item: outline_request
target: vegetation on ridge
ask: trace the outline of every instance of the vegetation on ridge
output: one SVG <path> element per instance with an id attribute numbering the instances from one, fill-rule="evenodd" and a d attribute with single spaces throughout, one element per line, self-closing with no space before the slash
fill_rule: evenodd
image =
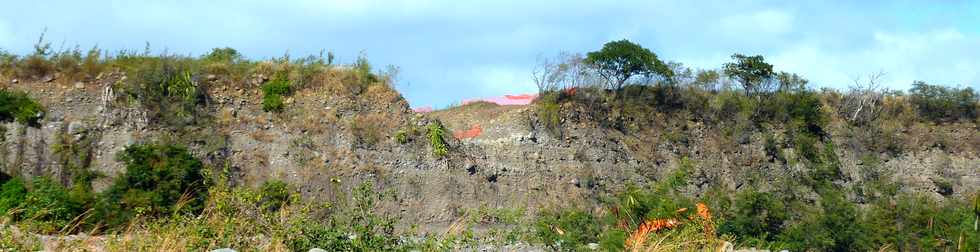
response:
<path id="1" fill-rule="evenodd" d="M 541 93 L 532 110 L 537 123 L 562 140 L 568 124 L 587 119 L 629 137 L 653 128 L 663 129 L 663 138 L 679 145 L 691 144 L 686 135 L 659 125 L 676 120 L 685 128 L 691 121 L 718 132 L 722 147 L 735 153 L 755 137 L 763 139 L 766 160 L 796 179 L 794 183 L 746 181 L 736 190 L 715 184 L 694 184 L 691 179 L 702 164 L 687 158 L 678 159 L 671 173 L 647 185 L 628 185 L 597 209 L 544 209 L 528 220 L 497 212 L 495 218 L 509 220 L 504 242 L 528 241 L 553 250 L 708 250 L 733 242 L 738 247 L 830 251 L 879 250 L 939 250 L 976 251 L 980 240 L 975 226 L 980 215 L 980 196 L 973 192 L 954 192 L 949 182 L 936 182 L 944 199 L 902 190 L 881 166 L 879 159 L 895 157 L 911 148 L 897 139 L 904 126 L 921 123 L 977 125 L 978 96 L 972 88 L 952 88 L 918 82 L 906 93 L 877 88 L 871 80 L 843 93 L 832 89 L 814 90 L 801 75 L 775 71 L 763 56 L 735 54 L 721 69 L 692 70 L 676 62 L 663 62 L 654 52 L 630 41 L 613 41 L 585 55 L 566 54 L 535 72 Z M 454 225 L 443 236 L 395 231 L 396 219 L 376 206 L 394 200 L 391 193 L 366 182 L 332 203 L 306 199 L 289 183 L 272 179 L 255 189 L 229 186 L 227 176 L 177 144 L 147 143 L 128 146 L 117 158 L 127 169 L 103 192 L 93 192 L 90 179 L 73 179 L 68 183 L 42 177 L 1 176 L 0 201 L 1 223 L 13 225 L 26 232 L 48 234 L 92 233 L 105 236 L 108 250 L 202 250 L 226 247 L 300 251 L 315 247 L 345 251 L 407 250 L 456 250 L 474 247 L 474 233 Z M 120 94 L 116 102 L 140 106 L 154 122 L 178 129 L 209 124 L 210 84 L 223 81 L 262 91 L 262 109 L 279 113 L 288 111 L 284 98 L 294 91 L 337 79 L 334 92 L 356 96 L 389 83 L 390 75 L 372 72 L 370 64 L 361 56 L 349 69 L 334 73 L 332 55 L 292 59 L 288 56 L 260 62 L 248 60 L 232 48 L 218 48 L 200 57 L 123 52 L 111 57 L 100 50 L 52 52 L 49 45 L 39 41 L 36 52 L 24 58 L 0 53 L 0 75 L 40 82 L 61 74 L 55 81 L 93 80 L 111 68 L 126 74 L 114 84 Z M 36 124 L 43 115 L 44 107 L 23 92 L 0 90 L 0 121 Z M 421 129 L 400 129 L 393 140 L 405 145 L 418 136 L 437 159 L 449 156 L 448 130 L 436 120 Z M 382 114 L 356 115 L 348 127 L 362 147 L 369 148 L 387 138 L 378 122 L 385 119 Z M 862 157 L 861 183 L 848 183 L 838 156 L 842 147 Z M 37 249 L 32 239 L 9 239 L 14 232 L 0 226 L 0 249 Z M 856 135 L 852 137 L 830 137 L 837 132 Z M 940 148 L 958 148 L 947 144 L 935 144 Z M 706 191 L 694 196 L 693 187 Z"/>

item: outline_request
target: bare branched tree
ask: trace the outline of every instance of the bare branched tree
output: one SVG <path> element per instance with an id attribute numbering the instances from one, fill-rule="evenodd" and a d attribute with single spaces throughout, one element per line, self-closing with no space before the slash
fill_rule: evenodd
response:
<path id="1" fill-rule="evenodd" d="M 532 70 L 532 78 L 538 88 L 539 93 L 559 90 L 565 81 L 566 75 L 566 70 L 560 56 L 557 58 L 548 58 L 539 56 L 538 62 Z"/>
<path id="2" fill-rule="evenodd" d="M 847 121 L 853 124 L 860 125 L 866 124 L 875 120 L 880 115 L 882 108 L 881 104 L 883 100 L 885 91 L 881 83 L 886 73 L 880 72 L 869 74 L 866 78 L 855 77 L 853 81 L 854 83 L 844 97 L 841 106 L 838 110 Z"/>
<path id="3" fill-rule="evenodd" d="M 594 70 L 584 63 L 584 59 L 582 55 L 563 52 L 556 56 L 551 58 L 543 57 L 539 57 L 538 62 L 532 70 L 532 79 L 537 86 L 540 92 L 555 91 L 575 87 L 587 87 L 597 85 L 602 85 L 602 79 L 596 74 Z"/>

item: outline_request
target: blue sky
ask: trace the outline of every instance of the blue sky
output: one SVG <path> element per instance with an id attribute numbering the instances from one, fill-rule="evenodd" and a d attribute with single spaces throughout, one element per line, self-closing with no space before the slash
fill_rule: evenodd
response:
<path id="1" fill-rule="evenodd" d="M 854 77 L 880 71 L 886 72 L 885 83 L 893 89 L 907 89 L 914 79 L 953 86 L 980 87 L 980 2 L 974 1 L 528 1 L 354 1 L 234 1 L 31 1 L 3 0 L 0 16 L 0 49 L 26 54 L 43 29 L 48 28 L 48 39 L 58 45 L 89 47 L 96 44 L 109 50 L 142 49 L 148 41 L 155 50 L 200 55 L 215 47 L 232 46 L 255 60 L 282 55 L 287 51 L 292 55 L 316 54 L 322 49 L 335 52 L 341 62 L 351 62 L 363 50 L 375 66 L 394 65 L 402 68 L 397 87 L 413 105 L 441 107 L 468 98 L 536 91 L 530 80 L 530 71 L 538 57 L 566 52 L 586 52 L 598 49 L 604 42 L 626 38 L 649 48 L 665 60 L 676 61 L 695 68 L 718 68 L 732 53 L 761 54 L 779 70 L 802 74 L 818 86 L 846 88 Z"/>

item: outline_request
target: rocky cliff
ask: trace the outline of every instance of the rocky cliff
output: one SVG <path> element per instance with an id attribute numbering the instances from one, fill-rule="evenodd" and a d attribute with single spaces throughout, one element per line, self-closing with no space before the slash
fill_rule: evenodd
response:
<path id="1" fill-rule="evenodd" d="M 640 185 L 663 178 L 686 158 L 694 165 L 686 191 L 697 196 L 714 188 L 736 190 L 751 182 L 773 190 L 795 186 L 805 165 L 772 158 L 766 151 L 766 135 L 781 135 L 779 127 L 767 127 L 726 143 L 718 129 L 697 121 L 665 117 L 663 122 L 644 127 L 630 133 L 603 127 L 569 104 L 562 108 L 562 133 L 559 138 L 545 129 L 533 106 L 501 106 L 479 103 L 423 114 L 412 112 L 396 90 L 383 84 L 353 91 L 341 81 L 326 81 L 321 85 L 303 87 L 287 98 L 284 113 L 263 112 L 258 84 L 268 78 L 254 75 L 249 80 L 235 81 L 212 77 L 200 81 L 210 83 L 204 110 L 205 121 L 178 126 L 154 122 L 139 104 L 119 98 L 117 83 L 127 77 L 119 73 L 100 76 L 91 82 L 64 83 L 57 81 L 4 81 L 4 88 L 26 91 L 48 109 L 38 127 L 6 122 L 0 144 L 0 166 L 5 173 L 26 176 L 51 176 L 67 184 L 71 182 L 71 173 L 83 168 L 105 175 L 94 181 L 95 189 L 103 189 L 124 169 L 114 156 L 128 145 L 139 142 L 168 141 L 185 144 L 215 172 L 227 175 L 234 184 L 253 186 L 270 179 L 281 179 L 294 185 L 310 200 L 329 200 L 343 196 L 362 181 L 372 181 L 379 190 L 393 190 L 396 201 L 387 203 L 385 210 L 401 216 L 406 222 L 434 226 L 446 225 L 473 208 L 527 208 L 529 214 L 542 207 L 571 206 L 596 206 L 601 199 L 629 185 Z M 874 166 L 876 172 L 891 174 L 902 190 L 926 192 L 938 197 L 975 193 L 980 187 L 980 130 L 972 123 L 909 127 L 901 131 L 905 151 L 892 155 L 865 152 L 852 145 L 853 130 L 845 125 L 831 125 L 827 131 L 840 162 L 843 179 L 835 182 L 848 187 L 868 179 L 869 167 Z M 435 156 L 423 130 L 431 121 L 442 121 L 451 132 L 479 127 L 479 133 L 449 140 L 449 154 L 443 157 Z M 945 140 L 925 139 L 918 136 L 941 136 Z M 869 165 L 869 156 L 878 161 Z M 792 157 L 793 149 L 783 149 Z M 860 195 L 850 196 L 860 202 Z"/>

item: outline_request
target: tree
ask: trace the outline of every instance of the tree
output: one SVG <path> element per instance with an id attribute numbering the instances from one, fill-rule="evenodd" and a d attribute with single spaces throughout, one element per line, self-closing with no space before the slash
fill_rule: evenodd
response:
<path id="1" fill-rule="evenodd" d="M 720 71 L 714 70 L 698 70 L 694 78 L 693 84 L 706 90 L 710 90 L 714 91 L 718 89 L 718 85 L 721 79 Z"/>
<path id="2" fill-rule="evenodd" d="M 540 93 L 568 88 L 581 87 L 588 87 L 600 82 L 594 70 L 584 63 L 585 60 L 581 54 L 575 54 L 563 52 L 554 57 L 539 57 L 538 62 L 532 70 L 532 79 L 538 87 Z"/>
<path id="3" fill-rule="evenodd" d="M 913 87 L 910 91 L 911 103 L 917 107 L 920 114 L 930 120 L 938 122 L 950 122 L 962 119 L 973 120 L 979 116 L 977 103 L 980 97 L 971 87 L 961 88 L 948 87 L 939 85 L 933 85 L 920 81 L 914 81 Z"/>
<path id="4" fill-rule="evenodd" d="M 669 67 L 657 57 L 657 55 L 648 49 L 624 39 L 625 40 L 614 41 L 606 43 L 601 50 L 588 53 L 585 62 L 594 68 L 602 78 L 606 80 L 611 89 L 616 90 L 620 90 L 628 80 L 635 76 L 658 76 L 669 80 L 674 75 Z"/>
<path id="5" fill-rule="evenodd" d="M 775 77 L 779 86 L 778 90 L 782 92 L 791 92 L 802 91 L 806 89 L 810 81 L 797 74 L 785 72 L 781 72 L 775 75 Z"/>
<path id="6" fill-rule="evenodd" d="M 760 55 L 752 56 L 747 56 L 740 54 L 735 54 L 731 56 L 735 62 L 724 64 L 724 70 L 725 74 L 735 79 L 740 83 L 747 94 L 754 94 L 764 90 L 763 85 L 771 82 L 771 78 L 775 75 L 772 65 L 765 62 L 764 57 Z"/>
<path id="7" fill-rule="evenodd" d="M 875 120 L 879 115 L 883 108 L 882 103 L 884 99 L 884 94 L 886 90 L 881 86 L 881 80 L 885 75 L 884 71 L 868 75 L 866 80 L 862 81 L 860 77 L 854 78 L 854 82 L 847 94 L 843 97 L 843 101 L 838 109 L 839 113 L 846 118 L 846 120 L 854 124 L 863 125 Z"/>
<path id="8" fill-rule="evenodd" d="M 565 54 L 564 53 L 556 59 L 539 57 L 537 64 L 532 71 L 532 78 L 538 88 L 540 94 L 541 93 L 560 90 L 567 77 L 568 64 L 564 62 L 562 58 Z"/>

